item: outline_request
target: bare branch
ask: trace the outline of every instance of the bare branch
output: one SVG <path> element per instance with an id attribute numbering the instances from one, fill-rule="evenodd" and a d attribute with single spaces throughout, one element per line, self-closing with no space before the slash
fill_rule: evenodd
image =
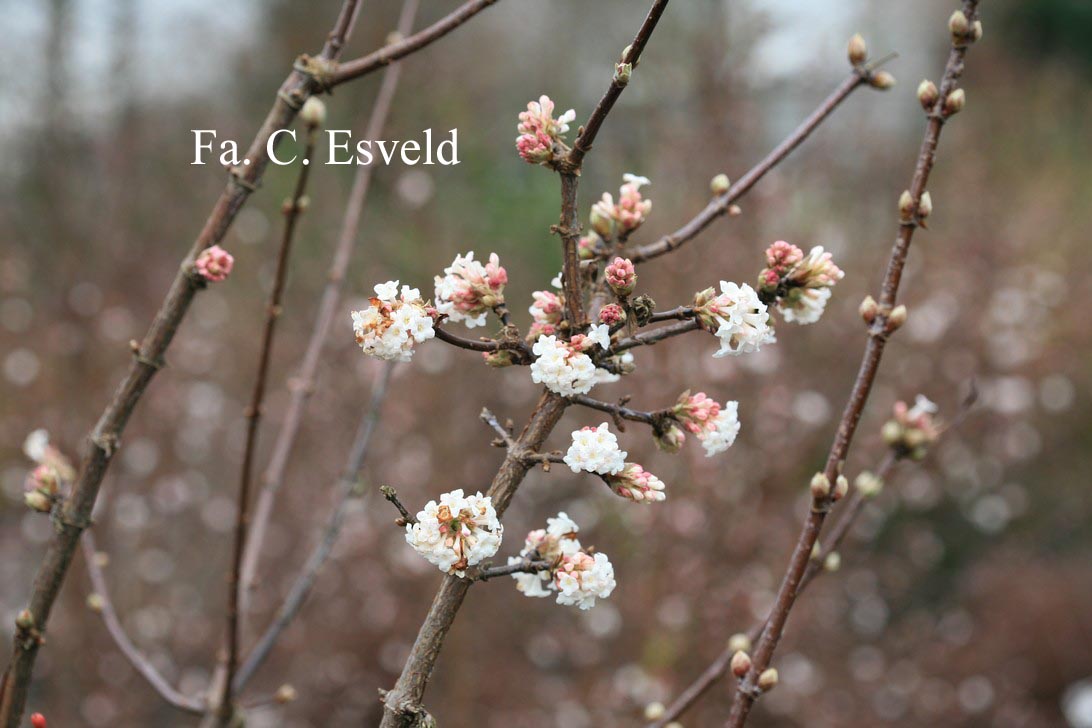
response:
<path id="1" fill-rule="evenodd" d="M 390 502 L 400 513 L 400 517 L 398 525 L 412 524 L 416 524 L 418 521 L 405 507 L 398 498 L 397 491 L 391 486 L 381 486 L 380 491 L 386 500 Z"/>
<path id="2" fill-rule="evenodd" d="M 100 612 L 108 632 L 122 653 L 134 668 L 156 691 L 165 701 L 174 707 L 189 713 L 200 714 L 204 712 L 205 704 L 201 698 L 183 694 L 172 686 L 146 657 L 141 653 L 128 636 L 121 624 L 109 594 L 104 575 L 100 566 L 93 533 L 89 530 L 82 536 L 82 549 L 93 592 L 97 599 L 96 609 Z"/>
<path id="3" fill-rule="evenodd" d="M 641 346 L 650 346 L 669 338 L 701 329 L 700 325 L 696 319 L 689 319 L 679 323 L 641 332 L 620 340 L 613 345 L 611 351 L 616 353 Z"/>
<path id="4" fill-rule="evenodd" d="M 475 581 L 485 581 L 494 578 L 522 573 L 536 573 L 550 568 L 551 564 L 545 560 L 537 559 L 524 559 L 515 563 L 499 566 L 483 568 L 469 578 Z"/>
<path id="5" fill-rule="evenodd" d="M 624 406 L 624 401 L 617 404 L 597 400 L 586 395 L 576 395 L 570 398 L 570 402 L 611 414 L 616 419 L 624 419 L 642 423 L 652 426 L 656 426 L 657 422 L 668 415 L 669 410 L 647 411 L 637 410 Z M 618 428 L 624 431 L 624 427 Z"/>

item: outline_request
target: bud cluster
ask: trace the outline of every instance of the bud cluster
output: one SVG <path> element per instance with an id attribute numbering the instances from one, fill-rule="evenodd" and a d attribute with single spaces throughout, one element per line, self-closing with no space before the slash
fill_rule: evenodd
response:
<path id="1" fill-rule="evenodd" d="M 521 157 L 529 163 L 547 165 L 567 152 L 567 148 L 564 143 L 564 135 L 569 129 L 568 123 L 575 120 L 575 112 L 572 108 L 557 118 L 553 117 L 555 104 L 548 96 L 544 95 L 537 101 L 529 102 L 526 111 L 520 113 L 517 130 L 520 135 L 516 141 L 516 147 Z"/>
<path id="2" fill-rule="evenodd" d="M 583 610 L 591 609 L 598 599 L 608 598 L 616 586 L 613 567 L 606 555 L 598 552 L 593 555 L 583 548 L 576 535 L 580 528 L 563 511 L 555 517 L 547 519 L 547 528 L 530 531 L 525 540 L 525 545 L 518 557 L 509 557 L 508 564 L 513 565 L 528 561 L 544 561 L 550 566 L 537 572 L 513 574 L 517 589 L 526 596 L 544 598 L 556 594 L 556 603 L 563 605 L 574 605 Z"/>
<path id="3" fill-rule="evenodd" d="M 504 303 L 503 289 L 508 279 L 506 271 L 499 263 L 499 257 L 492 252 L 486 265 L 474 260 L 474 252 L 468 252 L 465 256 L 457 255 L 452 264 L 444 270 L 444 276 L 434 276 L 436 308 L 439 313 L 447 315 L 451 321 L 464 322 L 468 328 L 483 326 L 489 311 Z"/>
<path id="4" fill-rule="evenodd" d="M 884 424 L 882 430 L 883 440 L 901 456 L 919 460 L 924 457 L 928 449 L 940 436 L 940 428 L 934 416 L 938 410 L 938 406 L 919 393 L 912 408 L 902 401 L 895 402 L 893 418 Z"/>
<path id="5" fill-rule="evenodd" d="M 593 230 L 604 239 L 611 239 L 617 236 L 624 237 L 643 224 L 651 210 L 652 201 L 644 198 L 641 192 L 642 187 L 650 184 L 650 180 L 642 176 L 626 173 L 623 177 L 624 182 L 619 191 L 619 201 L 615 203 L 611 193 L 603 193 L 602 198 L 591 207 L 590 223 Z"/>
<path id="6" fill-rule="evenodd" d="M 775 303 L 785 320 L 803 325 L 813 323 L 819 320 L 831 295 L 831 290 L 844 275 L 843 271 L 833 262 L 831 253 L 825 251 L 822 246 L 814 246 L 806 257 L 800 248 L 785 241 L 776 241 L 767 248 L 766 255 L 767 267 L 761 271 L 758 282 L 760 298 L 765 301 Z"/>

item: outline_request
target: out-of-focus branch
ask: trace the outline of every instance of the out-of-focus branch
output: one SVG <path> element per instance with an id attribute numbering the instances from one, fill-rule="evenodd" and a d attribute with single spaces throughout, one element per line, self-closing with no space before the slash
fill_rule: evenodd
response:
<path id="1" fill-rule="evenodd" d="M 134 668 L 155 690 L 167 703 L 180 710 L 195 714 L 201 714 L 206 706 L 200 697 L 186 695 L 175 689 L 139 650 L 130 639 L 122 626 L 110 596 L 98 557 L 93 533 L 89 530 L 82 536 L 82 550 L 96 603 L 95 608 L 101 615 L 108 632 L 122 653 Z"/>
<path id="2" fill-rule="evenodd" d="M 346 509 L 351 499 L 355 496 L 358 482 L 388 389 L 394 363 L 386 362 L 373 387 L 370 400 L 362 418 L 336 490 L 334 504 L 317 544 L 298 575 L 270 625 L 259 639 L 242 664 L 235 679 L 235 691 L 240 692 L 265 661 L 283 632 L 299 613 L 311 591 L 319 572 L 327 561 L 341 531 Z"/>
<path id="3" fill-rule="evenodd" d="M 273 287 L 268 302 L 257 371 L 250 401 L 245 414 L 247 421 L 245 444 L 239 486 L 232 560 L 229 575 L 229 590 L 227 614 L 227 657 L 225 678 L 218 708 L 218 720 L 226 726 L 234 714 L 233 693 L 233 682 L 238 663 L 240 648 L 240 614 L 239 605 L 242 564 L 249 522 L 249 496 L 252 485 L 254 461 L 261 418 L 277 323 L 282 313 L 282 302 L 287 280 L 287 270 L 298 221 L 304 210 L 304 199 L 311 166 L 301 163 L 292 197 L 284 204 L 285 227 L 277 255 Z M 309 123 L 307 131 L 307 139 L 303 160 L 310 159 L 313 155 L 318 129 L 317 123 Z"/>
<path id="4" fill-rule="evenodd" d="M 869 336 L 859 369 L 823 471 L 832 484 L 839 475 L 876 376 L 888 336 L 897 328 L 900 322 L 891 318 L 912 237 L 923 217 L 921 203 L 934 162 L 939 137 L 947 116 L 954 112 L 949 107 L 948 100 L 963 72 L 968 40 L 960 37 L 953 44 L 937 96 L 928 114 L 927 128 L 920 149 L 906 202 L 900 201 L 900 219 L 899 232 L 893 247 L 884 279 L 876 314 L 869 327 Z M 761 690 L 757 677 L 768 668 L 793 606 L 813 548 L 817 541 L 831 503 L 828 497 L 816 498 L 803 526 L 751 662 L 751 668 L 740 681 L 727 724 L 731 728 L 742 728 Z M 978 0 L 964 0 L 962 12 L 969 23 L 975 23 Z"/>
<path id="5" fill-rule="evenodd" d="M 288 460 L 300 428 L 307 403 L 314 389 L 320 362 L 334 319 L 338 311 L 345 276 L 356 245 L 363 210 L 375 165 L 357 166 L 341 223 L 333 258 L 319 305 L 314 326 L 298 371 L 291 382 L 289 402 L 262 479 L 262 488 L 255 506 L 253 522 L 244 556 L 240 597 L 242 614 L 246 616 L 250 596 L 256 582 L 258 565 L 277 493 L 282 485 Z M 402 66 L 394 62 L 385 72 L 368 120 L 364 138 L 371 139 L 381 138 L 399 82 Z M 419 0 L 405 0 L 397 28 L 398 35 L 405 36 L 411 31 Z"/>
<path id="6" fill-rule="evenodd" d="M 87 527 L 101 483 L 118 448 L 120 437 L 131 415 L 163 361 L 163 357 L 198 291 L 205 283 L 193 271 L 193 263 L 201 251 L 222 241 L 234 218 L 261 179 L 268 162 L 268 144 L 272 133 L 289 125 L 308 96 L 320 89 L 313 75 L 298 67 L 283 82 L 272 106 L 246 153 L 244 164 L 232 169 L 228 182 L 183 261 L 145 337 L 135 349 L 131 367 L 89 435 L 85 456 L 71 494 L 60 507 L 59 524 L 37 573 L 28 608 L 33 631 L 43 632 L 83 530 Z M 11 662 L 5 673 L 0 698 L 0 728 L 19 728 L 35 660 L 42 641 L 16 631 Z M 356 17 L 358 0 L 344 0 L 338 19 L 319 56 L 321 62 L 335 61 Z"/>

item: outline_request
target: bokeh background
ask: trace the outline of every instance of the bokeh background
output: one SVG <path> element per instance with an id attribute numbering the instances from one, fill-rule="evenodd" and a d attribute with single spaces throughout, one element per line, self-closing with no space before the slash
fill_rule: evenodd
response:
<path id="1" fill-rule="evenodd" d="M 672 698 L 726 643 L 766 613 L 803 514 L 805 482 L 823 459 L 865 341 L 855 307 L 877 284 L 895 230 L 894 201 L 908 183 L 924 122 L 913 93 L 919 79 L 941 75 L 952 2 L 852 0 L 825 3 L 685 0 L 672 4 L 584 170 L 581 210 L 629 171 L 650 176 L 654 210 L 637 241 L 670 232 L 704 205 L 714 173 L 737 177 L 796 125 L 847 72 L 844 42 L 859 29 L 876 57 L 897 50 L 891 92 L 858 91 L 812 139 L 742 201 L 743 216 L 721 221 L 683 250 L 641 270 L 641 288 L 667 309 L 720 279 L 753 281 L 769 241 L 827 246 L 847 273 L 820 324 L 780 327 L 778 344 L 756 356 L 713 360 L 714 339 L 696 334 L 638 353 L 638 373 L 595 391 L 604 400 L 630 393 L 638 408 L 664 407 L 687 387 L 739 402 L 744 433 L 731 451 L 710 460 L 693 444 L 675 457 L 656 451 L 646 429 L 630 426 L 622 446 L 670 485 L 666 503 L 637 507 L 563 468 L 529 476 L 507 516 L 503 555 L 516 552 L 521 534 L 562 508 L 583 524 L 582 537 L 613 557 L 619 588 L 590 613 L 523 597 L 505 581 L 475 587 L 448 640 L 426 700 L 445 726 L 636 726 L 646 702 Z M 883 456 L 878 430 L 894 402 L 924 392 L 951 417 L 971 377 L 982 391 L 979 406 L 925 463 L 902 465 L 848 539 L 839 574 L 819 580 L 800 601 L 776 660 L 783 684 L 761 702 L 752 722 L 766 726 L 1092 726 L 1092 541 L 1089 288 L 1092 175 L 1091 6 L 1082 0 L 984 1 L 985 40 L 969 55 L 966 109 L 945 131 L 933 180 L 931 230 L 917 236 L 903 290 L 911 321 L 891 344 L 847 469 L 854 474 Z M 217 165 L 189 166 L 195 127 L 247 143 L 296 53 L 318 49 L 339 3 L 106 0 L 2 0 L 4 40 L 0 47 L 0 555 L 0 604 L 6 625 L 24 604 L 51 525 L 22 506 L 24 436 L 42 426 L 73 456 L 129 363 L 127 341 L 142 334 L 225 178 Z M 586 117 L 646 8 L 634 0 L 503 1 L 407 63 L 385 139 L 419 138 L 422 129 L 459 129 L 460 166 L 377 169 L 343 306 L 274 517 L 247 639 L 266 624 L 325 520 L 338 471 L 379 369 L 354 346 L 347 313 L 379 281 L 396 278 L 424 289 L 458 251 L 498 252 L 510 272 L 508 298 L 522 327 L 532 290 L 546 287 L 559 268 L 557 179 L 520 161 L 513 148 L 517 111 L 542 92 Z M 248 392 L 283 200 L 295 176 L 289 167 L 271 168 L 224 243 L 238 261 L 232 279 L 200 295 L 128 430 L 95 512 L 98 544 L 111 558 L 106 577 L 125 625 L 143 651 L 187 693 L 206 687 L 221 639 L 234 503 Z M 295 704 L 251 710 L 248 726 L 346 726 L 377 722 L 377 688 L 391 686 L 440 577 L 410 551 L 374 487 L 353 503 L 342 539 L 304 610 L 250 689 L 256 698 L 290 682 L 301 695 Z M 476 416 L 483 405 L 520 423 L 538 395 L 526 369 L 488 370 L 474 354 L 431 342 L 396 372 L 363 482 L 394 484 L 413 508 L 449 489 L 484 489 L 501 458 Z M 30 703 L 59 726 L 192 725 L 195 721 L 168 708 L 127 664 L 86 602 L 89 581 L 78 558 L 51 623 Z M 262 443 L 267 453 L 315 312 L 353 169 L 318 166 L 294 256 Z M 330 128 L 362 128 L 379 80 L 374 77 L 339 88 L 329 103 Z M 367 2 L 347 58 L 379 45 L 396 22 L 398 2 Z M 686 726 L 720 725 L 731 697 L 725 682 L 682 720 Z M 603 419 L 574 407 L 550 442 L 562 448 L 571 429 Z M 417 27 L 454 8 L 455 2 L 425 2 Z"/>

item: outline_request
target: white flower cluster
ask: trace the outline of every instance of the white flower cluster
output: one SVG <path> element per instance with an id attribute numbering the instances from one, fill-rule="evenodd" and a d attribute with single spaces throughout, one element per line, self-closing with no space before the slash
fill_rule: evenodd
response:
<path id="1" fill-rule="evenodd" d="M 548 519 L 548 528 L 530 532 L 518 557 L 509 557 L 509 564 L 517 564 L 528 559 L 537 559 L 549 562 L 552 567 L 533 573 L 518 573 L 512 575 L 516 582 L 517 589 L 529 597 L 548 597 L 556 593 L 557 604 L 579 606 L 583 611 L 592 608 L 598 599 L 609 597 L 616 585 L 613 567 L 606 555 L 598 552 L 593 556 L 585 552 L 576 536 L 579 527 L 562 511 L 557 517 Z"/>
<path id="2" fill-rule="evenodd" d="M 754 352 L 759 350 L 762 344 L 771 343 L 775 340 L 773 330 L 769 325 L 769 316 L 766 305 L 760 301 L 754 289 L 746 283 L 740 285 L 730 282 L 720 281 L 721 293 L 714 301 L 715 307 L 714 317 L 719 325 L 715 333 L 719 340 L 721 348 L 713 355 L 717 357 Z"/>
<path id="3" fill-rule="evenodd" d="M 802 325 L 815 323 L 820 319 L 832 294 L 832 288 L 817 288 L 799 289 L 793 299 L 793 306 L 784 306 L 780 309 L 785 321 Z"/>
<path id="4" fill-rule="evenodd" d="M 503 290 L 507 280 L 507 273 L 500 263 L 496 253 L 491 253 L 486 264 L 474 259 L 474 251 L 464 255 L 457 255 L 451 265 L 444 269 L 444 275 L 434 277 L 436 307 L 438 312 L 446 315 L 451 322 L 464 322 L 468 328 L 484 326 L 490 309 L 504 302 Z"/>
<path id="5" fill-rule="evenodd" d="M 699 436 L 708 457 L 727 450 L 734 442 L 740 430 L 740 423 L 738 419 L 738 401 L 727 401 L 712 422 L 712 426 L 708 428 Z"/>
<path id="6" fill-rule="evenodd" d="M 616 436 L 609 431 L 608 424 L 604 422 L 596 428 L 586 427 L 572 432 L 572 442 L 564 458 L 564 462 L 575 472 L 585 471 L 602 475 L 611 475 L 620 472 L 625 466 L 626 451 L 620 450 Z"/>
<path id="7" fill-rule="evenodd" d="M 591 357 L 564 341 L 552 335 L 541 335 L 531 349 L 537 358 L 530 367 L 533 381 L 544 385 L 551 391 L 564 396 L 571 396 L 577 394 L 585 394 L 591 390 L 596 380 L 596 368 Z"/>
<path id="8" fill-rule="evenodd" d="M 398 280 L 375 285 L 375 296 L 371 298 L 369 308 L 351 312 L 356 341 L 365 353 L 386 360 L 409 361 L 412 356 L 414 345 L 434 337 L 433 320 L 420 296 L 420 290 L 402 285 L 400 297 L 398 291 Z"/>
<path id="9" fill-rule="evenodd" d="M 406 541 L 420 554 L 444 572 L 465 576 L 466 569 L 494 555 L 500 546 L 503 530 L 490 497 L 480 494 L 465 496 L 461 488 L 441 495 L 439 502 L 429 501 L 417 515 L 417 523 L 406 525 Z"/>

